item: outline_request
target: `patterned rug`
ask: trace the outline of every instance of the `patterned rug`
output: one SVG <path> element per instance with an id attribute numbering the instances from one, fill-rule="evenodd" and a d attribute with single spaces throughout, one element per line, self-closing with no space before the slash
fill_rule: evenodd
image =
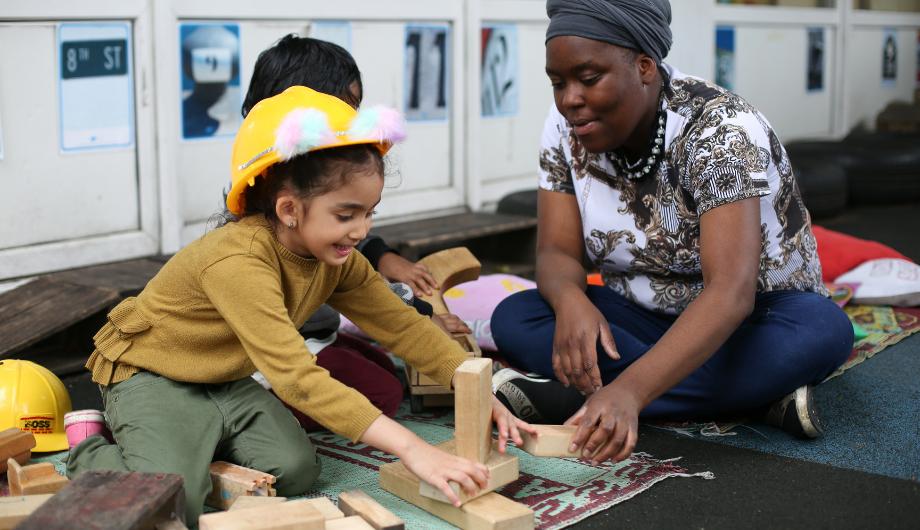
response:
<path id="1" fill-rule="evenodd" d="M 678 458 L 663 460 L 638 452 L 629 459 L 619 463 L 593 466 L 575 459 L 545 458 L 535 457 L 511 447 L 511 452 L 519 457 L 521 477 L 498 492 L 530 507 L 535 513 L 536 528 L 547 530 L 564 528 L 592 515 L 631 498 L 663 480 L 672 477 L 688 477 L 715 478 L 710 472 L 691 474 L 676 463 Z M 380 489 L 378 482 L 378 470 L 380 465 L 394 461 L 394 457 L 363 444 L 354 444 L 327 431 L 310 435 L 321 457 L 323 469 L 315 490 L 306 497 L 326 496 L 335 501 L 340 492 L 360 488 L 407 522 L 407 528 L 420 529 L 455 528 L 440 519 Z M 404 402 L 397 416 L 398 421 L 428 442 L 440 443 L 453 437 L 453 412 L 449 409 L 440 409 L 420 414 L 411 414 L 408 403 Z M 67 452 L 35 459 L 52 462 L 62 474 Z"/>

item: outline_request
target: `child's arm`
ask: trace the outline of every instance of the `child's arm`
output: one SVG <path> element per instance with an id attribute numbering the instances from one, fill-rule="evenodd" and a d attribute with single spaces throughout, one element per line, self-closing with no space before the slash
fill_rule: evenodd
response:
<path id="1" fill-rule="evenodd" d="M 457 508 L 461 504 L 459 498 L 449 486 L 448 481 L 457 482 L 470 496 L 488 484 L 489 470 L 482 464 L 452 455 L 432 446 L 404 427 L 386 416 L 380 415 L 361 436 L 360 441 L 399 457 L 410 471 L 426 482 L 438 488 Z"/>

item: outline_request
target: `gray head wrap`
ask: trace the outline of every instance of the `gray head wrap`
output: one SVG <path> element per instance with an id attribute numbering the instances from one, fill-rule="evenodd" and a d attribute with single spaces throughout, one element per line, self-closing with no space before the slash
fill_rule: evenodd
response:
<path id="1" fill-rule="evenodd" d="M 638 50 L 653 58 L 659 65 L 668 52 L 672 43 L 672 35 L 669 25 L 671 21 L 671 8 L 668 0 L 547 0 L 546 8 L 550 21 L 546 36 L 546 40 L 559 36 L 577 36 L 605 42 L 619 46 Z"/>

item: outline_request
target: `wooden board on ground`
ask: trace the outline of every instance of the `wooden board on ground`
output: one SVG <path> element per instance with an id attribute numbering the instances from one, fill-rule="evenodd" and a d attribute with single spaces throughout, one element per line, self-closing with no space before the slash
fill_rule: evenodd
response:
<path id="1" fill-rule="evenodd" d="M 30 515 L 38 508 L 54 495 L 52 494 L 35 495 L 4 497 L 0 497 L 0 530 L 10 530 Z"/>
<path id="2" fill-rule="evenodd" d="M 569 452 L 568 448 L 574 435 L 577 430 L 577 426 L 550 425 L 532 425 L 538 430 L 538 436 L 535 437 L 523 431 L 520 431 L 524 444 L 519 448 L 535 456 L 546 457 L 567 457 L 578 458 L 580 455 L 576 452 Z"/>
<path id="3" fill-rule="evenodd" d="M 406 527 L 404 521 L 378 503 L 378 502 L 361 490 L 353 490 L 340 493 L 338 500 L 339 509 L 347 516 L 359 515 L 376 530 L 402 530 Z"/>
<path id="4" fill-rule="evenodd" d="M 47 275 L 52 279 L 80 285 L 112 289 L 116 290 L 123 296 L 134 296 L 141 291 L 163 266 L 162 262 L 144 258 L 72 269 Z"/>
<path id="5" fill-rule="evenodd" d="M 400 462 L 395 462 L 380 466 L 380 485 L 385 490 L 454 525 L 466 530 L 530 530 L 534 528 L 534 518 L 532 510 L 519 503 L 493 492 L 473 500 L 458 508 L 436 500 L 419 495 L 419 479 Z"/>
<path id="6" fill-rule="evenodd" d="M 326 530 L 376 530 L 368 523 L 360 516 L 350 516 L 326 521 Z"/>
<path id="7" fill-rule="evenodd" d="M 277 478 L 272 475 L 227 462 L 217 461 L 210 464 L 210 475 L 212 483 L 212 489 L 205 501 L 206 506 L 227 510 L 240 496 L 276 496 L 276 491 L 272 486 Z"/>
<path id="8" fill-rule="evenodd" d="M 119 292 L 113 289 L 88 286 L 44 278 L 40 278 L 0 295 L 0 356 L 8 356 L 19 351 L 100 311 L 112 306 L 122 298 Z"/>
<path id="9" fill-rule="evenodd" d="M 31 459 L 31 449 L 35 447 L 36 443 L 34 436 L 31 432 L 24 432 L 14 426 L 1 432 L 0 433 L 0 473 L 7 471 L 7 463 L 10 458 L 23 466 Z"/>
<path id="10" fill-rule="evenodd" d="M 10 494 L 14 496 L 54 493 L 65 487 L 69 481 L 66 477 L 58 475 L 52 463 L 43 463 L 21 466 L 15 459 L 11 458 L 7 460 L 7 475 Z"/>
<path id="11" fill-rule="evenodd" d="M 150 529 L 171 521 L 182 522 L 185 514 L 185 500 L 182 476 L 173 474 L 108 471 L 89 471 L 81 474 L 21 523 L 17 530 L 102 530 L 133 530 Z"/>
<path id="12" fill-rule="evenodd" d="M 320 511 L 311 503 L 306 500 L 295 500 L 274 504 L 266 505 L 262 507 L 210 513 L 202 515 L 199 519 L 199 530 L 323 530 L 325 526 L 325 519 Z"/>
<path id="13" fill-rule="evenodd" d="M 228 511 L 233 511 L 242 509 L 257 508 L 262 507 L 267 505 L 271 505 L 287 501 L 288 499 L 285 497 L 249 496 L 239 496 L 228 509 Z"/>
<path id="14" fill-rule="evenodd" d="M 512 455 L 499 453 L 497 440 L 493 446 L 488 459 L 485 463 L 490 472 L 489 480 L 486 486 L 476 493 L 471 495 L 463 491 L 458 484 L 451 482 L 451 488 L 458 496 L 463 505 L 473 499 L 483 496 L 503 486 L 515 481 L 519 478 L 519 465 L 518 458 Z M 438 489 L 423 481 L 420 481 L 419 494 L 446 503 L 451 501 Z M 451 440 L 438 445 L 437 447 L 451 454 L 456 454 L 455 440 Z"/>

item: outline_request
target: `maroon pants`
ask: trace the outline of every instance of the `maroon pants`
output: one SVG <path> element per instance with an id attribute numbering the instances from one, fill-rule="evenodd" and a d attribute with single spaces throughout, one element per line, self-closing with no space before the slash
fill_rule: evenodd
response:
<path id="1" fill-rule="evenodd" d="M 403 387 L 396 375 L 396 367 L 385 352 L 363 340 L 339 332 L 336 341 L 323 349 L 317 356 L 316 363 L 327 370 L 333 378 L 357 390 L 369 399 L 371 403 L 389 417 L 394 417 L 403 398 Z M 311 432 L 326 429 L 300 411 L 286 404 L 306 431 Z"/>

